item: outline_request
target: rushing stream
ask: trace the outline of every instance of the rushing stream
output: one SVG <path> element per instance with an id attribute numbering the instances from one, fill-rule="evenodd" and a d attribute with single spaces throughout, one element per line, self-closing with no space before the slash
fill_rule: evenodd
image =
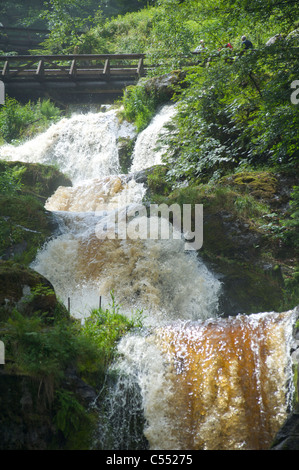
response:
<path id="1" fill-rule="evenodd" d="M 46 204 L 46 208 L 53 212 L 59 223 L 59 231 L 40 251 L 32 267 L 52 281 L 57 294 L 66 305 L 70 298 L 72 315 L 83 320 L 93 308 L 98 306 L 100 296 L 103 306 L 109 306 L 111 290 L 127 315 L 138 309 L 143 309 L 145 329 L 141 332 L 125 336 L 119 344 L 120 358 L 113 368 L 118 371 L 118 380 L 111 383 L 111 391 L 105 399 L 106 420 L 100 420 L 96 446 L 105 449 L 267 449 L 284 420 L 292 400 L 292 367 L 290 353 L 295 312 L 280 314 L 272 312 L 225 318 L 219 316 L 218 305 L 221 283 L 207 268 L 194 251 L 186 251 L 183 236 L 154 240 L 149 237 L 120 237 L 122 215 L 134 221 L 138 211 L 140 227 L 147 216 L 139 214 L 146 188 L 127 175 L 119 174 L 118 141 L 121 137 L 135 137 L 134 127 L 127 123 L 119 123 L 115 109 L 102 113 L 77 114 L 54 125 L 46 132 L 18 147 L 7 145 L 0 148 L 0 158 L 57 165 L 73 182 L 73 187 L 59 187 Z M 164 106 L 146 130 L 138 136 L 134 149 L 131 173 L 161 163 L 161 149 L 157 151 L 159 133 L 175 111 L 174 106 Z"/>

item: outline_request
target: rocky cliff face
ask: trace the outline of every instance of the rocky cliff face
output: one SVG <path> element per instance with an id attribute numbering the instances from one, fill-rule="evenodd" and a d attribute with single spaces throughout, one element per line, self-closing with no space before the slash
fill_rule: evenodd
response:
<path id="1" fill-rule="evenodd" d="M 48 376 L 34 370 L 34 363 L 42 370 L 42 364 L 38 364 L 38 354 L 45 355 L 40 349 L 49 347 L 46 335 L 44 340 L 37 344 L 37 351 L 28 370 L 28 356 L 27 367 L 21 362 L 24 351 L 18 342 L 28 340 L 28 344 L 34 345 L 34 337 L 37 341 L 39 331 L 26 330 L 27 321 L 32 320 L 32 324 L 38 324 L 42 334 L 50 331 L 56 321 L 65 321 L 65 327 L 69 325 L 69 313 L 57 298 L 52 285 L 47 279 L 27 266 L 33 259 L 37 250 L 58 228 L 51 213 L 45 210 L 43 205 L 47 198 L 61 185 L 71 186 L 71 182 L 55 168 L 42 165 L 0 161 L 0 172 L 12 167 L 22 167 L 21 189 L 12 195 L 0 195 L 0 338 L 5 344 L 5 364 L 0 366 L 0 450 L 24 449 L 43 450 L 55 446 L 59 448 L 65 446 L 65 437 L 55 423 L 57 408 L 55 401 L 55 381 L 50 371 Z M 72 394 L 86 407 L 95 396 L 95 392 L 77 374 L 75 369 L 69 370 L 65 369 L 63 390 Z M 13 328 L 15 338 L 7 351 L 6 337 Z"/>
<path id="2" fill-rule="evenodd" d="M 147 202 L 173 204 L 203 204 L 203 245 L 198 254 L 222 282 L 222 293 L 219 313 L 228 315 L 257 313 L 263 311 L 280 311 L 296 307 L 298 284 L 296 272 L 296 246 L 286 237 L 279 236 L 284 231 L 283 222 L 290 217 L 290 195 L 297 179 L 292 175 L 275 174 L 266 172 L 248 171 L 223 179 L 211 185 L 202 184 L 200 181 L 172 190 L 165 180 L 166 167 L 159 166 L 137 173 L 136 178 L 148 186 Z M 287 287 L 292 284 L 289 292 L 285 294 Z"/>

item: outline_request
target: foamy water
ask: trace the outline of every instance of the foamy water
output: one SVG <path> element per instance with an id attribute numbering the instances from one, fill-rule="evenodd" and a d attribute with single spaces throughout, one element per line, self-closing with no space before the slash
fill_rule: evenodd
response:
<path id="1" fill-rule="evenodd" d="M 218 300 L 222 285 L 194 252 L 186 252 L 183 238 L 155 240 L 146 237 L 137 239 L 115 237 L 115 222 L 124 212 L 141 224 L 146 216 L 138 218 L 133 214 L 141 204 L 146 190 L 144 186 L 119 174 L 118 138 L 134 136 L 134 127 L 128 123 L 119 123 L 115 109 L 105 113 L 77 114 L 54 125 L 43 134 L 20 146 L 4 146 L 0 148 L 0 157 L 12 160 L 55 164 L 72 179 L 73 187 L 60 187 L 47 201 L 46 208 L 54 213 L 60 225 L 60 234 L 49 240 L 39 252 L 32 266 L 51 281 L 59 298 L 67 305 L 70 297 L 72 316 L 83 319 L 89 315 L 92 308 L 98 307 L 100 298 L 104 307 L 108 306 L 112 289 L 122 312 L 130 316 L 137 309 L 144 312 L 144 330 L 124 337 L 119 345 L 120 357 L 110 370 L 117 371 L 118 380 L 105 390 L 105 413 L 99 419 L 99 431 L 96 446 L 102 449 L 148 448 L 165 450 L 178 449 L 266 449 L 284 420 L 291 405 L 293 389 L 290 350 L 295 312 L 278 313 L 272 312 L 218 319 Z M 164 126 L 175 113 L 175 106 L 166 106 L 162 108 L 147 128 L 138 137 L 133 155 L 132 172 L 161 163 L 161 156 L 165 149 L 157 149 Z M 102 238 L 105 227 L 107 237 Z"/>

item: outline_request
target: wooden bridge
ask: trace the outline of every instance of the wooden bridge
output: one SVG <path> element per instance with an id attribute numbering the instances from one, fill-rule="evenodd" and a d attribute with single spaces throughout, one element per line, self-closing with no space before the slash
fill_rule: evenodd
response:
<path id="1" fill-rule="evenodd" d="M 98 103 L 111 102 L 121 95 L 125 87 L 136 83 L 138 79 L 146 74 L 147 68 L 144 64 L 145 54 L 71 54 L 69 55 L 34 55 L 0 56 L 0 79 L 5 85 L 5 89 L 7 94 L 21 101 L 35 100 L 39 98 L 50 98 L 60 104 L 79 103 Z"/>

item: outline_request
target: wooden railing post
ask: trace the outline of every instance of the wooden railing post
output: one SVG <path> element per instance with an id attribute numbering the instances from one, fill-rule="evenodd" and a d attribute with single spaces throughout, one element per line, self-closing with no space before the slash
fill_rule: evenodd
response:
<path id="1" fill-rule="evenodd" d="M 144 73 L 144 69 L 143 58 L 140 58 L 138 63 L 137 72 L 138 76 L 142 76 Z"/>
<path id="2" fill-rule="evenodd" d="M 37 76 L 40 77 L 44 75 L 44 60 L 40 60 L 38 64 L 37 70 L 36 73 Z"/>
<path id="3" fill-rule="evenodd" d="M 2 76 L 4 76 L 8 74 L 9 70 L 9 64 L 8 60 L 6 60 L 3 67 L 2 72 Z"/>
<path id="4" fill-rule="evenodd" d="M 76 61 L 76 59 L 73 59 L 71 63 L 71 65 L 70 69 L 69 74 L 71 77 L 75 77 L 77 72 Z"/>
<path id="5" fill-rule="evenodd" d="M 109 59 L 106 59 L 104 66 L 103 74 L 107 76 L 111 75 L 110 74 L 110 63 Z"/>

